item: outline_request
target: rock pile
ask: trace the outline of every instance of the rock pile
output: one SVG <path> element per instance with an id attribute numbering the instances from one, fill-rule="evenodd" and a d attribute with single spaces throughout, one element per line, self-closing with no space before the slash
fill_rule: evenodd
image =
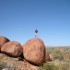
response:
<path id="1" fill-rule="evenodd" d="M 7 57 L 13 56 L 14 57 L 21 57 L 22 52 L 23 53 L 23 57 L 25 57 L 21 59 L 25 60 L 26 60 L 26 61 L 31 63 L 35 65 L 40 65 L 44 63 L 44 62 L 49 60 L 50 58 L 49 54 L 45 52 L 45 46 L 43 41 L 39 38 L 33 38 L 27 41 L 23 46 L 19 43 L 15 41 L 11 41 L 7 38 L 3 36 L 0 36 L 0 48 L 1 52 L 6 54 L 10 56 Z M 24 62 L 23 60 L 22 62 Z"/>
<path id="2" fill-rule="evenodd" d="M 9 70 L 39 70 L 39 67 L 31 64 L 27 61 L 18 61 L 18 58 L 12 58 L 2 53 L 0 53 L 0 70 L 4 70 L 2 69 Z"/>

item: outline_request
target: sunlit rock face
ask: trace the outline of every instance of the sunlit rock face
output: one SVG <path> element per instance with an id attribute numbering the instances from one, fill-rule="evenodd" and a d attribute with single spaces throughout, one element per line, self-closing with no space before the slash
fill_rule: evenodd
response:
<path id="1" fill-rule="evenodd" d="M 1 52 L 2 52 L 9 55 L 16 57 L 20 56 L 22 53 L 22 47 L 18 42 L 14 41 L 12 41 L 5 43 L 1 48 Z"/>
<path id="2" fill-rule="evenodd" d="M 33 38 L 29 40 L 23 45 L 23 54 L 25 59 L 30 62 L 34 64 L 39 65 L 43 63 L 44 62 L 45 52 L 45 46 L 42 40 L 38 38 Z"/>
<path id="3" fill-rule="evenodd" d="M 3 36 L 0 36 L 0 49 L 1 51 L 1 47 L 6 43 L 10 41 L 9 39 Z"/>

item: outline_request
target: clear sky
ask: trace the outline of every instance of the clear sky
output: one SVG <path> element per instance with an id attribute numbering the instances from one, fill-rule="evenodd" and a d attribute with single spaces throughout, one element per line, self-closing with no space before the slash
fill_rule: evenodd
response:
<path id="1" fill-rule="evenodd" d="M 37 28 L 39 32 L 38 37 L 42 39 L 44 41 L 45 45 L 50 46 L 70 46 L 70 0 L 0 0 L 0 34 L 1 36 L 5 36 L 9 38 L 10 40 L 14 40 L 20 42 L 22 44 L 23 44 L 29 39 L 34 37 L 34 30 Z"/>

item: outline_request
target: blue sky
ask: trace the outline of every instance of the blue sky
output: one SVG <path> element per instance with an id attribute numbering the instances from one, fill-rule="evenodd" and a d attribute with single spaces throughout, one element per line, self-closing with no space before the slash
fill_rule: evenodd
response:
<path id="1" fill-rule="evenodd" d="M 70 0 L 0 0 L 0 35 L 1 35 L 8 37 L 10 40 L 14 41 L 13 40 L 20 42 L 22 44 L 23 44 L 29 39 L 34 38 L 34 30 L 37 28 L 39 32 L 38 35 L 38 37 L 42 39 L 44 41 L 45 45 L 50 46 L 70 46 Z"/>

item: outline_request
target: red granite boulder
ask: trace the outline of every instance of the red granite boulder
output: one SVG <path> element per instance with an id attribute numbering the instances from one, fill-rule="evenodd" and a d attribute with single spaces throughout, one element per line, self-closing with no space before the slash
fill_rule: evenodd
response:
<path id="1" fill-rule="evenodd" d="M 23 54 L 25 59 L 30 62 L 34 64 L 39 65 L 43 63 L 44 62 L 45 52 L 45 46 L 42 40 L 38 38 L 33 38 L 29 40 L 24 44 L 26 45 L 23 45 Z"/>
<path id="2" fill-rule="evenodd" d="M 3 36 L 0 36 L 0 51 L 1 49 L 1 48 L 5 43 L 11 41 L 9 39 Z"/>
<path id="3" fill-rule="evenodd" d="M 6 54 L 16 57 L 20 56 L 22 53 L 23 48 L 22 47 L 18 42 L 14 41 L 11 41 L 6 43 L 2 46 L 1 51 L 2 52 Z"/>

